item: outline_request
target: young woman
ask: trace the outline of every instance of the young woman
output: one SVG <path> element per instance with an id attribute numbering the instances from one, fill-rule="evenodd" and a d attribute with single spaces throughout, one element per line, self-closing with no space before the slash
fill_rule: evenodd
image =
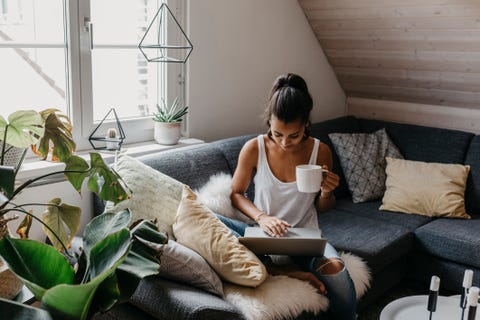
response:
<path id="1" fill-rule="evenodd" d="M 320 194 L 302 193 L 297 190 L 295 171 L 296 166 L 302 164 L 318 164 L 328 170 L 332 168 L 332 153 L 327 145 L 309 136 L 308 127 L 310 123 L 309 119 L 313 104 L 307 85 L 299 75 L 287 74 L 277 78 L 273 86 L 265 112 L 265 119 L 268 129 L 267 133 L 247 142 L 240 152 L 238 165 L 233 177 L 231 198 L 232 204 L 244 214 L 254 220 L 269 235 L 279 237 L 283 236 L 289 227 L 318 228 L 317 211 L 325 211 L 331 209 L 335 203 L 333 191 L 339 184 L 339 177 L 331 171 L 324 173 Z M 298 265 L 298 269 L 284 269 L 268 261 L 264 261 L 270 274 L 283 274 L 303 280 L 308 281 L 329 298 L 330 304 L 329 312 L 337 319 L 355 319 L 356 303 L 356 293 L 349 275 L 337 251 L 328 243 L 323 257 L 292 257 L 293 261 Z M 248 224 L 219 216 L 222 221 L 238 236 L 243 234 Z M 253 176 L 255 185 L 255 197 L 253 203 L 244 195 Z"/>

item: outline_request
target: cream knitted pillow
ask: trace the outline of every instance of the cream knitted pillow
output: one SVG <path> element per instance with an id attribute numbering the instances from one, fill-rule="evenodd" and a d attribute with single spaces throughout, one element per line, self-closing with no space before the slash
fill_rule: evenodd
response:
<path id="1" fill-rule="evenodd" d="M 173 236 L 172 226 L 174 222 L 177 209 L 180 203 L 183 185 L 182 183 L 154 169 L 129 156 L 120 154 L 118 160 L 115 165 L 115 169 L 132 192 L 131 198 L 112 207 L 111 203 L 107 208 L 107 212 L 117 212 L 124 209 L 129 208 L 132 213 L 132 222 L 141 219 L 151 220 L 156 219 L 159 230 Z"/>

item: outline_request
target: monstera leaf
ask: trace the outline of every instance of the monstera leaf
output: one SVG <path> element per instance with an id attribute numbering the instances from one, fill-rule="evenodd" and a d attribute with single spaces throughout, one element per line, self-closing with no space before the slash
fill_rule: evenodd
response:
<path id="1" fill-rule="evenodd" d="M 97 153 L 90 153 L 90 166 L 83 158 L 76 156 L 71 156 L 66 162 L 65 174 L 67 178 L 79 193 L 81 189 L 84 180 L 88 177 L 88 187 L 92 192 L 96 193 L 104 200 L 111 201 L 115 203 L 115 204 L 129 198 L 129 195 L 124 188 L 120 178 L 116 172 L 106 165 L 101 156 Z"/>
<path id="2" fill-rule="evenodd" d="M 54 247 L 59 250 L 63 248 L 60 240 L 63 244 L 68 246 L 75 235 L 78 231 L 80 226 L 81 210 L 79 207 L 69 205 L 61 202 L 61 198 L 54 198 L 48 203 L 50 204 L 47 208 L 45 212 L 43 212 L 41 218 L 45 225 L 42 224 L 42 228 Z M 54 231 L 57 237 L 51 232 Z M 50 229 L 46 229 L 47 225 Z"/>
<path id="3" fill-rule="evenodd" d="M 59 113 L 60 111 L 56 109 L 47 109 L 40 112 L 41 117 L 45 124 L 45 131 L 39 142 L 38 146 L 32 145 L 33 152 L 45 159 L 46 159 L 52 147 L 52 161 L 66 161 L 73 153 L 76 148 L 76 145 L 72 136 L 72 125 L 69 119 L 66 115 Z"/>
<path id="4" fill-rule="evenodd" d="M 38 112 L 31 110 L 23 110 L 21 111 L 17 111 L 9 115 L 7 122 L 1 115 L 0 118 L 0 140 L 4 141 L 6 131 L 6 137 L 5 142 L 13 146 L 21 148 L 26 148 L 35 143 L 44 135 L 43 119 Z"/>

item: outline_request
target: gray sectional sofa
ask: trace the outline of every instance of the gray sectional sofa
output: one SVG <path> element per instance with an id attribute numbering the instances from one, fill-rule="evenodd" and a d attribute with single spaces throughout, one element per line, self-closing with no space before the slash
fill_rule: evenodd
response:
<path id="1" fill-rule="evenodd" d="M 427 289 L 431 275 L 440 275 L 442 289 L 460 292 L 464 270 L 468 268 L 474 271 L 474 285 L 480 286 L 480 137 L 466 132 L 365 119 L 347 116 L 311 125 L 311 134 L 332 147 L 328 133 L 370 133 L 385 127 L 389 136 L 402 153 L 405 159 L 430 162 L 467 164 L 471 166 L 465 195 L 466 209 L 473 219 L 467 220 L 437 218 L 393 212 L 379 211 L 381 199 L 357 204 L 353 203 L 337 156 L 334 152 L 334 170 L 341 178 L 341 185 L 336 189 L 337 204 L 333 210 L 318 215 L 319 222 L 325 236 L 338 250 L 351 252 L 365 259 L 374 275 L 371 288 L 358 304 L 360 309 L 382 296 L 385 292 L 407 278 L 425 283 Z M 192 287 L 155 276 L 143 280 L 128 304 L 119 305 L 104 315 L 96 315 L 100 319 L 127 318 L 160 319 L 242 319 L 241 314 L 234 306 L 220 298 Z M 148 165 L 189 185 L 195 190 L 207 182 L 210 176 L 218 172 L 233 173 L 236 167 L 238 154 L 244 143 L 256 135 L 248 135 L 145 156 L 139 159 Z M 96 213 L 103 212 L 102 203 L 96 203 Z M 248 191 L 248 196 L 253 196 L 253 184 Z"/>

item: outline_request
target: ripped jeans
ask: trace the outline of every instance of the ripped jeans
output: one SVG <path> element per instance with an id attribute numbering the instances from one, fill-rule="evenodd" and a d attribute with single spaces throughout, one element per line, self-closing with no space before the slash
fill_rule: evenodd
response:
<path id="1" fill-rule="evenodd" d="M 323 257 L 307 257 L 299 256 L 291 257 L 292 261 L 299 266 L 302 270 L 312 272 L 325 285 L 327 292 L 326 296 L 328 297 L 330 303 L 329 312 L 335 319 L 348 320 L 352 320 L 356 318 L 356 294 L 353 282 L 338 253 L 333 246 L 327 243 Z M 232 232 L 237 238 L 244 235 L 246 227 L 250 227 L 246 223 L 217 214 L 217 216 Z M 331 266 L 336 266 L 336 268 L 331 268 Z"/>

